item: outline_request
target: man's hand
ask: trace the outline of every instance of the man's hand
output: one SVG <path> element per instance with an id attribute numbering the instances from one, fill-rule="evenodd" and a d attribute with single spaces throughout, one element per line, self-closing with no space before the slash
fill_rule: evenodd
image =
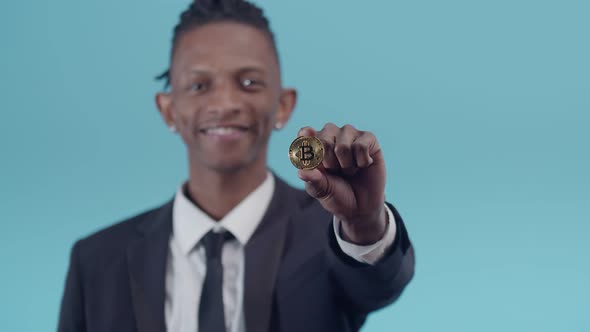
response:
<path id="1" fill-rule="evenodd" d="M 319 132 L 310 127 L 304 127 L 299 131 L 298 136 L 316 136 L 321 140 L 324 146 L 324 160 L 318 168 L 311 170 L 299 170 L 298 175 L 305 183 L 305 190 L 312 196 L 319 200 L 322 206 L 342 221 L 343 238 L 347 241 L 361 245 L 367 245 L 379 241 L 384 235 L 387 225 L 384 193 L 386 174 L 383 155 L 375 136 L 370 132 L 357 130 L 352 125 L 346 125 L 340 128 L 329 122 Z"/>

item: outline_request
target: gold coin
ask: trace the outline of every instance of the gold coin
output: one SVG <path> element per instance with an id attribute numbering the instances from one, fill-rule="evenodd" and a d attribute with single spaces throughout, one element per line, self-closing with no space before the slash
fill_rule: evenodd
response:
<path id="1" fill-rule="evenodd" d="M 311 170 L 317 167 L 322 163 L 324 156 L 324 148 L 322 143 L 317 137 L 311 136 L 300 136 L 291 143 L 289 150 L 289 158 L 294 166 L 299 169 Z"/>

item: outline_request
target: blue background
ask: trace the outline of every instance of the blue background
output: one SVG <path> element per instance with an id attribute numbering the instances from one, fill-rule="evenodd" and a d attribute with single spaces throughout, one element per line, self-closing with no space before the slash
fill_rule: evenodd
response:
<path id="1" fill-rule="evenodd" d="M 286 85 L 298 87 L 301 98 L 291 123 L 272 138 L 270 166 L 291 183 L 301 186 L 286 156 L 286 148 L 302 125 L 322 126 L 325 122 L 346 123 L 375 132 L 383 147 L 388 165 L 387 197 L 402 211 L 417 252 L 416 277 L 398 303 L 371 315 L 364 331 L 590 331 L 589 194 L 590 56 L 590 5 L 588 1 L 505 1 L 335 1 L 261 1 L 277 34 Z M 167 66 L 171 30 L 188 1 L 47 1 L 33 0 L 0 2 L 0 92 L 2 106 L 0 174 L 1 272 L 0 324 L 4 331 L 55 331 L 69 251 L 75 239 L 170 199 L 179 183 L 187 176 L 187 161 L 180 137 L 170 134 L 153 104 L 153 95 L 162 85 L 152 79 Z"/>

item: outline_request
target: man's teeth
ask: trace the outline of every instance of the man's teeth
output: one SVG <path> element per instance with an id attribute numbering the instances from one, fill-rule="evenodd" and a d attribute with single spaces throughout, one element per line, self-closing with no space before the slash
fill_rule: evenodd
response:
<path id="1" fill-rule="evenodd" d="M 241 129 L 234 127 L 213 127 L 215 128 L 210 128 L 206 129 L 206 133 L 208 134 L 217 135 L 226 135 L 231 134 L 242 131 Z"/>

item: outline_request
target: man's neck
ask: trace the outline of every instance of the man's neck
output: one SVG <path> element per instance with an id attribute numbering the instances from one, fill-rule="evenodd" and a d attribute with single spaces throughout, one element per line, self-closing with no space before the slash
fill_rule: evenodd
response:
<path id="1" fill-rule="evenodd" d="M 190 176 L 188 182 L 188 192 L 192 200 L 205 212 L 214 220 L 220 220 L 252 192 L 263 183 L 267 175 L 267 170 L 265 164 L 255 165 L 232 172 L 221 172 L 193 165 L 190 165 Z"/>

